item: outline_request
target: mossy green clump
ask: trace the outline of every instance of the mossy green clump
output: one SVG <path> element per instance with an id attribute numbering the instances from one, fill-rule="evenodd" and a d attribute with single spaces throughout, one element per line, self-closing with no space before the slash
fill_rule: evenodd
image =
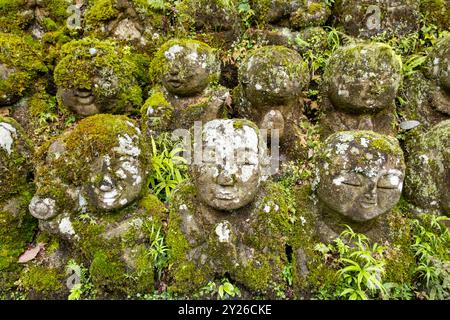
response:
<path id="1" fill-rule="evenodd" d="M 54 31 L 63 25 L 69 15 L 67 11 L 66 11 L 71 2 L 67 0 L 43 0 L 33 6 L 33 4 L 26 0 L 0 0 L 0 31 L 21 34 L 34 22 L 37 22 L 44 30 L 44 32 Z M 35 12 L 39 9 L 39 13 Z"/>
<path id="2" fill-rule="evenodd" d="M 194 53 L 197 58 L 196 64 L 205 64 L 209 76 L 208 83 L 214 83 L 218 82 L 220 74 L 220 64 L 215 55 L 215 50 L 205 43 L 196 40 L 186 39 L 171 39 L 162 45 L 156 53 L 150 65 L 149 72 L 150 82 L 155 85 L 160 83 L 163 75 L 167 74 L 170 70 L 170 62 L 175 54 L 175 52 L 171 54 L 170 49 L 174 47 L 178 49 L 179 47 L 184 48 L 190 53 Z M 180 74 L 188 72 L 185 70 L 179 70 Z M 191 66 L 186 66 L 186 68 L 191 68 Z"/>
<path id="3" fill-rule="evenodd" d="M 126 14 L 127 5 L 129 9 L 133 8 L 142 20 L 145 20 L 155 26 L 161 26 L 163 17 L 162 11 L 166 9 L 167 4 L 162 2 L 141 0 L 130 0 L 129 3 L 123 4 L 116 0 L 91 0 L 86 10 L 85 17 L 87 25 L 98 28 L 123 15 Z"/>
<path id="4" fill-rule="evenodd" d="M 28 244 L 32 242 L 35 233 L 37 229 L 37 221 L 28 213 L 28 204 L 32 196 L 31 192 L 24 191 L 21 195 L 12 197 L 8 200 L 0 202 L 0 293 L 6 292 L 13 287 L 14 282 L 18 279 L 21 267 L 17 262 L 20 255 L 25 252 Z"/>
<path id="5" fill-rule="evenodd" d="M 159 223 L 163 223 L 161 222 L 167 220 L 168 217 L 167 210 L 164 204 L 160 201 L 156 195 L 150 194 L 142 198 L 139 203 L 139 206 L 143 208 L 146 212 L 148 214 L 152 217 L 153 220 L 158 222 Z"/>
<path id="6" fill-rule="evenodd" d="M 56 292 L 62 288 L 62 284 L 63 276 L 57 269 L 52 268 L 48 268 L 41 266 L 31 266 L 26 269 L 22 274 L 20 279 L 20 283 L 23 288 L 34 292 L 39 294 L 40 293 L 44 294 L 54 292 Z"/>
<path id="7" fill-rule="evenodd" d="M 114 18 L 119 14 L 119 10 L 116 7 L 116 0 L 94 0 L 90 1 L 90 5 L 86 11 L 85 18 L 87 23 L 96 26 L 101 23 L 110 20 Z"/>
<path id="8" fill-rule="evenodd" d="M 156 131 L 163 130 L 168 127 L 173 114 L 174 108 L 171 104 L 166 97 L 166 90 L 159 85 L 152 88 L 149 98 L 145 102 L 141 109 L 142 125 L 144 132 L 149 132 L 149 130 Z"/>
<path id="9" fill-rule="evenodd" d="M 0 32 L 20 32 L 29 24 L 28 17 L 20 14 L 20 9 L 26 6 L 27 0 L 0 0 Z"/>
<path id="10" fill-rule="evenodd" d="M 32 165 L 33 145 L 20 125 L 14 119 L 7 117 L 0 117 L 0 131 L 2 135 L 2 143 L 0 146 L 0 201 L 8 200 L 11 197 L 29 189 L 29 174 L 32 170 Z"/>
<path id="11" fill-rule="evenodd" d="M 141 105 L 142 101 L 142 93 L 135 76 L 139 74 L 138 68 L 134 63 L 131 58 L 130 52 L 120 47 L 117 43 L 107 40 L 102 41 L 91 38 L 83 38 L 85 39 L 72 41 L 62 46 L 60 54 L 61 58 L 56 67 L 54 73 L 54 79 L 57 86 L 63 89 L 82 89 L 91 90 L 97 99 L 97 103 L 101 104 L 104 112 L 117 113 L 125 111 Z"/>
<path id="12" fill-rule="evenodd" d="M 12 34 L 0 33 L 0 66 L 2 66 L 0 81 L 0 105 L 9 104 L 15 102 L 19 97 L 23 96 L 35 79 L 40 75 L 47 72 L 47 68 L 43 62 L 43 58 L 38 44 L 31 40 L 17 36 Z"/>

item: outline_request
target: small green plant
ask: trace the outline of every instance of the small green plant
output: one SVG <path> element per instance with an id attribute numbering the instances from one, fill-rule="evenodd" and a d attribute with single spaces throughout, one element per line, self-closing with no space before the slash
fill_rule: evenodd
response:
<path id="1" fill-rule="evenodd" d="M 419 292 L 419 296 L 428 299 L 437 299 L 441 300 L 450 298 L 450 233 L 448 229 L 442 222 L 450 220 L 449 218 L 428 214 L 424 214 L 418 219 L 412 220 L 413 234 L 414 243 L 412 246 L 417 262 L 414 274 L 416 278 L 415 285 Z"/>
<path id="2" fill-rule="evenodd" d="M 245 28 L 249 28 L 251 26 L 253 18 L 254 18 L 255 14 L 250 5 L 249 0 L 241 0 L 238 4 L 237 10 L 241 18 L 241 20 Z"/>
<path id="3" fill-rule="evenodd" d="M 288 263 L 284 268 L 282 272 L 283 276 L 283 278 L 289 286 L 292 286 L 293 280 L 293 272 L 292 267 L 293 267 L 291 263 Z"/>
<path id="4" fill-rule="evenodd" d="M 240 297 L 241 293 L 238 287 L 235 285 L 233 285 L 226 277 L 221 280 L 219 285 L 213 281 L 208 282 L 208 284 L 200 289 L 199 293 L 194 297 L 199 298 L 210 296 L 211 297 L 217 297 L 217 299 L 224 300 L 236 297 Z"/>
<path id="5" fill-rule="evenodd" d="M 177 155 L 183 151 L 183 149 L 173 146 L 173 142 L 164 134 L 159 136 L 157 142 L 151 137 L 152 155 L 151 159 L 152 169 L 152 173 L 149 180 L 150 186 L 153 191 L 162 201 L 166 201 L 169 197 L 173 189 L 180 183 L 186 179 L 187 175 L 187 171 L 186 160 L 182 157 Z"/>
<path id="6" fill-rule="evenodd" d="M 409 56 L 407 60 L 403 62 L 403 67 L 402 71 L 403 75 L 405 78 L 410 77 L 419 70 L 420 67 L 424 64 L 426 60 L 426 56 L 424 55 L 415 54 L 410 56 Z"/>
<path id="7" fill-rule="evenodd" d="M 152 259 L 155 268 L 157 272 L 158 278 L 159 279 L 161 278 L 162 270 L 167 267 L 168 257 L 168 248 L 166 244 L 165 245 L 165 240 L 164 236 L 161 231 L 161 226 L 156 227 L 155 224 L 148 225 L 148 223 L 145 223 L 145 227 L 149 233 L 149 237 L 151 242 L 148 253 Z"/>
<path id="8" fill-rule="evenodd" d="M 385 271 L 383 253 L 385 248 L 376 244 L 370 245 L 367 237 L 363 234 L 355 233 L 348 225 L 346 228 L 334 242 L 328 245 L 322 244 L 316 245 L 315 250 L 319 252 L 324 256 L 325 260 L 329 260 L 332 256 L 337 256 L 335 263 L 337 263 L 339 269 L 335 273 L 336 280 L 332 289 L 328 288 L 321 291 L 317 296 L 318 299 L 329 298 L 337 298 L 353 300 L 365 300 L 377 297 L 379 294 L 383 295 L 387 294 L 386 290 L 382 283 L 382 277 Z"/>

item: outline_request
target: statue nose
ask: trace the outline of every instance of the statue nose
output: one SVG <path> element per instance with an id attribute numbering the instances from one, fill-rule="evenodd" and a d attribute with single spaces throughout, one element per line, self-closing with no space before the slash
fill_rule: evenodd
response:
<path id="1" fill-rule="evenodd" d="M 369 183 L 368 187 L 364 195 L 367 200 L 376 200 L 377 193 L 376 192 L 376 183 L 372 182 L 370 183 Z"/>
<path id="2" fill-rule="evenodd" d="M 225 186 L 229 186 L 233 185 L 235 180 L 234 178 L 234 174 L 231 174 L 225 171 L 222 171 L 219 175 L 217 179 L 217 183 L 220 185 Z"/>
<path id="3" fill-rule="evenodd" d="M 99 188 L 101 191 L 108 192 L 114 189 L 114 184 L 112 180 L 108 175 L 104 176 L 100 184 L 100 186 Z"/>

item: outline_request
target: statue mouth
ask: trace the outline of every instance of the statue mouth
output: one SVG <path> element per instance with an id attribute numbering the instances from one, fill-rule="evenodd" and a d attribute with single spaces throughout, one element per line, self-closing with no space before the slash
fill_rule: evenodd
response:
<path id="1" fill-rule="evenodd" d="M 377 202 L 375 201 L 362 201 L 361 204 L 360 204 L 362 208 L 367 209 L 372 208 L 377 206 Z"/>
<path id="2" fill-rule="evenodd" d="M 88 105 L 93 103 L 95 98 L 91 90 L 76 90 L 75 93 L 76 99 L 77 97 L 77 102 L 83 105 Z"/>
<path id="3" fill-rule="evenodd" d="M 183 83 L 179 80 L 169 80 L 168 82 L 171 86 L 175 88 L 179 88 L 182 84 Z"/>
<path id="4" fill-rule="evenodd" d="M 222 192 L 224 191 L 216 193 L 216 199 L 220 200 L 224 200 L 229 201 L 233 200 L 237 197 L 236 196 L 234 193 L 230 192 Z"/>

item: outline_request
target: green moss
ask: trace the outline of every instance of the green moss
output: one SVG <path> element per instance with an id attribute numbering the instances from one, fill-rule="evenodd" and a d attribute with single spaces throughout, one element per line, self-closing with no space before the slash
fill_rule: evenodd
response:
<path id="1" fill-rule="evenodd" d="M 59 273 L 57 269 L 50 268 L 46 268 L 41 266 L 30 266 L 22 275 L 20 281 L 22 285 L 25 289 L 34 291 L 38 293 L 49 293 L 57 291 L 61 289 L 62 285 L 63 275 Z"/>
<path id="2" fill-rule="evenodd" d="M 87 23 L 92 25 L 97 26 L 102 22 L 104 22 L 114 18 L 119 14 L 119 10 L 115 6 L 116 0 L 95 0 L 91 1 L 92 5 L 88 7 L 85 14 L 85 18 Z"/>
<path id="3" fill-rule="evenodd" d="M 24 95 L 27 90 L 36 77 L 48 71 L 42 60 L 42 56 L 40 51 L 39 44 L 24 38 L 10 34 L 0 33 L 0 64 L 3 64 L 12 71 L 6 79 L 0 79 L 0 104 L 11 103 L 16 99 Z"/>
<path id="4" fill-rule="evenodd" d="M 95 253 L 89 270 L 91 278 L 95 286 L 101 290 L 111 291 L 112 290 L 120 290 L 118 291 L 126 290 L 125 283 L 125 274 L 124 276 L 125 265 L 112 257 L 107 253 L 103 251 L 99 251 Z"/>
<path id="5" fill-rule="evenodd" d="M 167 210 L 165 206 L 155 195 L 151 194 L 149 194 L 140 200 L 139 205 L 141 207 L 145 209 L 147 213 L 148 214 L 152 216 L 155 220 L 160 222 L 167 219 L 168 218 L 167 214 Z"/>
<path id="6" fill-rule="evenodd" d="M 31 142 L 20 125 L 12 118 L 0 116 L 0 123 L 7 123 L 16 131 L 11 133 L 13 141 L 11 148 L 11 153 L 6 152 L 6 150 L 0 147 L 0 160 L 2 167 L 0 170 L 0 178 L 2 182 L 0 186 L 0 201 L 9 199 L 9 198 L 29 190 L 29 182 L 27 179 L 29 174 L 32 170 L 32 165 L 31 163 L 33 151 L 33 146 Z"/>

